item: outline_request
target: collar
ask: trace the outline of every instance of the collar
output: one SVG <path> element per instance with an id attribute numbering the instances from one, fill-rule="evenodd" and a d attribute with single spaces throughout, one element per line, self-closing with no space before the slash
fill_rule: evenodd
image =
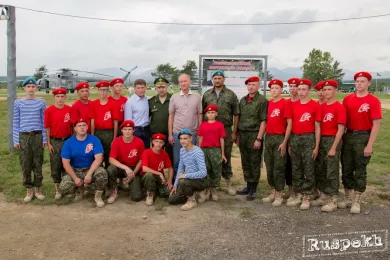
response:
<path id="1" fill-rule="evenodd" d="M 173 94 L 167 93 L 166 99 L 165 99 L 164 103 L 167 101 L 169 101 L 172 95 Z M 158 93 L 155 97 L 154 95 L 154 102 L 160 102 Z"/>
<path id="2" fill-rule="evenodd" d="M 253 100 L 255 99 L 260 95 L 259 92 L 256 92 L 255 95 L 250 99 Z M 249 96 L 249 92 L 245 97 L 246 101 L 247 100 Z"/>
<path id="3" fill-rule="evenodd" d="M 225 92 L 226 87 L 224 84 L 220 93 Z M 211 92 L 216 92 L 215 89 L 215 87 L 213 87 Z"/>
<path id="4" fill-rule="evenodd" d="M 136 101 L 142 100 L 146 99 L 147 101 L 147 96 L 146 95 L 142 98 L 135 94 L 134 94 Z"/>
<path id="5" fill-rule="evenodd" d="M 184 92 L 183 94 L 182 90 L 180 90 L 180 96 L 184 96 Z M 191 95 L 192 95 L 192 93 L 191 89 L 190 89 L 188 94 Z"/>

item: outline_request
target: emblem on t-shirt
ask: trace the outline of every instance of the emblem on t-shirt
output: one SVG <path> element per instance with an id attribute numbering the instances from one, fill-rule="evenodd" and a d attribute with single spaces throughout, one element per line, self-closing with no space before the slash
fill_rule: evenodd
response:
<path id="1" fill-rule="evenodd" d="M 93 145 L 94 144 L 90 143 L 86 146 L 85 153 L 88 153 L 93 150 Z"/>
<path id="2" fill-rule="evenodd" d="M 104 116 L 104 120 L 109 120 L 111 117 L 111 112 L 109 111 L 107 112 L 106 112 Z"/>
<path id="3" fill-rule="evenodd" d="M 164 161 L 161 161 L 158 166 L 158 171 L 160 171 L 164 169 Z"/>
<path id="4" fill-rule="evenodd" d="M 120 108 L 120 112 L 123 112 L 124 110 L 124 108 L 125 104 L 122 104 Z"/>
<path id="5" fill-rule="evenodd" d="M 306 113 L 303 114 L 300 119 L 299 122 L 309 121 L 311 117 L 311 114 L 306 112 Z"/>
<path id="6" fill-rule="evenodd" d="M 362 104 L 358 110 L 359 113 L 364 112 L 368 112 L 369 108 L 370 110 L 370 105 L 366 103 Z"/>
<path id="7" fill-rule="evenodd" d="M 334 117 L 335 116 L 331 113 L 326 113 L 328 114 L 325 114 L 323 121 L 323 122 L 332 121 L 332 120 Z"/>
<path id="8" fill-rule="evenodd" d="M 271 114 L 270 117 L 278 117 L 280 114 L 280 110 L 278 109 L 274 109 Z"/>
<path id="9" fill-rule="evenodd" d="M 70 114 L 68 113 L 66 113 L 64 119 L 65 124 L 66 122 L 70 121 Z"/>
<path id="10" fill-rule="evenodd" d="M 129 154 L 128 157 L 128 158 L 132 158 L 138 155 L 136 154 L 138 153 L 136 149 L 132 149 Z"/>

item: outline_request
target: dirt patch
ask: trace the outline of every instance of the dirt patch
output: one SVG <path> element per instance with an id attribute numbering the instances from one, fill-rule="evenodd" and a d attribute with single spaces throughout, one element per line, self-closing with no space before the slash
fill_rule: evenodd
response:
<path id="1" fill-rule="evenodd" d="M 381 100 L 382 109 L 390 109 L 390 100 Z"/>

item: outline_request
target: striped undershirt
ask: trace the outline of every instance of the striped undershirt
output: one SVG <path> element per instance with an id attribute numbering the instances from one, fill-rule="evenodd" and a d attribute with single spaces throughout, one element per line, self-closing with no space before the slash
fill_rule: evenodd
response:
<path id="1" fill-rule="evenodd" d="M 17 99 L 14 103 L 13 126 L 13 140 L 14 144 L 19 144 L 19 133 L 21 132 L 42 131 L 43 138 L 43 142 L 47 142 L 46 137 L 46 133 L 44 127 L 44 115 L 46 108 L 46 104 L 45 100 L 38 98 L 28 99 L 27 97 L 22 99 Z"/>
<path id="2" fill-rule="evenodd" d="M 174 186 L 177 187 L 179 180 L 178 176 L 186 171 L 184 178 L 191 179 L 199 179 L 203 178 L 207 176 L 207 171 L 205 163 L 205 159 L 203 151 L 197 146 L 193 146 L 193 148 L 188 151 L 183 147 L 180 150 L 180 159 Z"/>

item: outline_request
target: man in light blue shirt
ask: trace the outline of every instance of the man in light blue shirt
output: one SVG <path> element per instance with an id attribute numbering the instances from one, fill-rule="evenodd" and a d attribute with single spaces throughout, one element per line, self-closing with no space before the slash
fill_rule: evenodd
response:
<path id="1" fill-rule="evenodd" d="M 146 149 L 150 148 L 150 140 L 149 117 L 149 105 L 147 97 L 145 96 L 146 88 L 146 81 L 142 79 L 137 79 L 134 83 L 134 90 L 135 94 L 130 97 L 127 101 L 125 105 L 124 116 L 124 120 L 131 120 L 135 123 L 134 131 L 134 135 L 142 139 L 144 143 Z"/>

